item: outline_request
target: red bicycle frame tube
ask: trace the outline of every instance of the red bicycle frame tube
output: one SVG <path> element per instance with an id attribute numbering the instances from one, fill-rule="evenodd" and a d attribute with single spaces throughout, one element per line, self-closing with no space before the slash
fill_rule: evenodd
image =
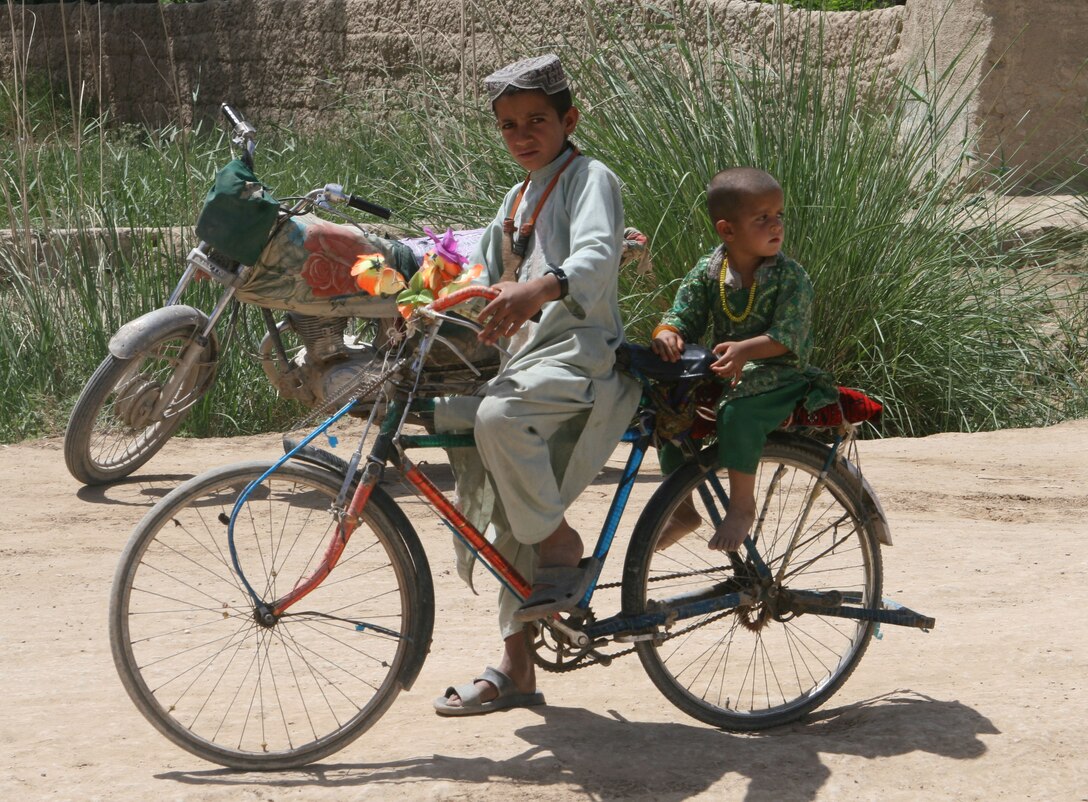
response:
<path id="1" fill-rule="evenodd" d="M 356 489 L 345 513 L 341 518 L 331 538 L 321 562 L 313 573 L 282 598 L 270 605 L 272 614 L 278 618 L 291 606 L 314 590 L 333 570 L 359 521 L 359 516 L 377 482 L 376 480 L 360 482 Z"/>
<path id="2" fill-rule="evenodd" d="M 416 467 L 406 461 L 405 475 L 434 506 L 443 517 L 477 550 L 480 555 L 523 600 L 531 593 L 531 587 L 515 568 L 499 553 Z M 360 482 L 344 514 L 337 525 L 320 563 L 313 573 L 287 594 L 270 605 L 272 614 L 277 617 L 315 589 L 331 572 L 336 565 L 359 521 L 359 517 L 377 481 L 377 475 L 372 479 Z M 438 299 L 429 306 L 438 313 L 473 297 L 496 298 L 498 293 L 493 288 L 484 286 L 469 286 Z"/>
<path id="3" fill-rule="evenodd" d="M 414 465 L 408 464 L 404 473 L 405 477 L 421 492 L 447 522 L 454 527 L 461 536 L 465 538 L 484 560 L 523 600 L 531 593 L 531 586 L 500 552 L 476 530 L 474 526 L 451 504 L 437 487 Z"/>

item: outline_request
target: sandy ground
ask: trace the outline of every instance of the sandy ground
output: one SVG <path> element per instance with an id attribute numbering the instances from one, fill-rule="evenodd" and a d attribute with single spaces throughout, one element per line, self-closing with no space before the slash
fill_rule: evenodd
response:
<path id="1" fill-rule="evenodd" d="M 416 520 L 434 568 L 439 607 L 432 651 L 416 685 L 361 740 L 309 770 L 270 775 L 234 773 L 187 755 L 154 732 L 125 696 L 110 659 L 106 615 L 112 573 L 124 542 L 145 509 L 183 479 L 219 464 L 276 453 L 277 438 L 176 441 L 129 482 L 105 489 L 83 489 L 66 474 L 58 440 L 0 447 L 0 607 L 0 650 L 6 694 L 0 709 L 0 799 L 114 800 L 580 799 L 915 800 L 1088 800 L 1088 645 L 1086 537 L 1088 526 L 1088 420 L 1048 428 L 862 443 L 862 465 L 888 511 L 896 546 L 884 549 L 885 595 L 938 619 L 932 633 L 886 627 L 843 690 L 806 721 L 755 737 L 722 733 L 688 718 L 657 693 L 633 655 L 610 666 L 541 678 L 549 706 L 463 720 L 438 719 L 429 703 L 448 684 L 465 680 L 497 658 L 491 592 L 474 598 L 449 570 L 449 535 L 429 518 Z M 611 488 L 595 485 L 574 518 L 590 528 Z M 634 504 L 647 497 L 654 484 L 648 479 L 636 489 Z"/>

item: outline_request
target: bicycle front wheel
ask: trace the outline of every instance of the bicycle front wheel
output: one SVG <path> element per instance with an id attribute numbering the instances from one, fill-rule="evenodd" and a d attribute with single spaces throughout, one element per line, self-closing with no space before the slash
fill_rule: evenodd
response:
<path id="1" fill-rule="evenodd" d="M 258 770 L 300 767 L 343 748 L 378 720 L 402 688 L 406 665 L 417 665 L 428 647 L 433 613 L 429 571 L 422 565 L 417 572 L 399 527 L 410 527 L 384 492 L 376 488 L 335 568 L 322 583 L 270 625 L 255 615 L 256 606 L 232 565 L 226 527 L 239 492 L 269 467 L 268 461 L 222 467 L 188 481 L 160 501 L 136 528 L 118 567 L 111 595 L 110 632 L 114 660 L 124 686 L 143 715 L 171 741 L 201 758 L 237 769 Z M 337 529 L 330 507 L 340 488 L 340 476 L 311 466 L 287 463 L 256 489 L 240 510 L 234 530 L 239 562 L 251 587 L 266 601 L 283 596 L 315 571 Z"/>
<path id="2" fill-rule="evenodd" d="M 862 657 L 876 625 L 818 612 L 844 602 L 869 608 L 879 606 L 882 580 L 879 546 L 873 527 L 859 514 L 860 489 L 856 480 L 840 466 L 829 472 L 824 489 L 810 503 L 827 451 L 826 446 L 799 438 L 772 438 L 765 448 L 757 473 L 757 515 L 764 516 L 752 538 L 771 575 L 761 577 L 750 557 L 707 549 L 726 504 L 727 472 L 716 467 L 716 445 L 675 472 L 654 495 L 636 526 L 625 567 L 623 606 L 627 615 L 639 615 L 684 594 L 685 598 L 710 598 L 728 593 L 745 593 L 750 601 L 728 609 L 675 622 L 656 639 L 637 643 L 638 656 L 653 682 L 673 704 L 699 720 L 732 731 L 758 730 L 787 723 L 818 707 L 841 687 Z M 696 530 L 670 545 L 662 536 L 673 511 L 690 497 L 704 522 Z"/>

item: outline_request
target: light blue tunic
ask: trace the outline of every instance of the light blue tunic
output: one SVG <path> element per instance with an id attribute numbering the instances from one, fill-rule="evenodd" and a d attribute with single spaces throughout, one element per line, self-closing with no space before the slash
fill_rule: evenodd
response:
<path id="1" fill-rule="evenodd" d="M 436 406 L 436 426 L 442 431 L 464 430 L 475 426 L 479 462 L 466 450 L 452 450 L 461 507 L 474 523 L 494 523 L 490 537 L 530 580 L 535 559 L 533 546 L 557 529 L 566 509 L 599 473 L 634 414 L 641 391 L 635 381 L 615 369 L 615 351 L 624 338 L 618 303 L 618 272 L 623 245 L 623 211 L 618 180 L 602 163 L 581 155 L 566 168 L 539 215 L 520 273 L 521 282 L 542 276 L 550 264 L 562 268 L 569 279 L 569 294 L 565 300 L 545 303 L 539 323 L 528 323 L 504 344 L 513 354 L 480 397 L 442 399 Z M 492 284 L 502 276 L 502 225 L 521 185 L 511 188 L 491 225 L 486 229 L 472 261 L 486 264 Z M 569 156 L 569 150 L 533 175 L 517 213 L 517 225 L 531 217 L 548 182 Z M 504 638 L 521 628 L 508 619 L 516 601 L 505 594 L 499 609 Z M 460 573 L 471 584 L 471 562 L 460 553 Z M 500 501 L 493 510 L 493 488 Z"/>

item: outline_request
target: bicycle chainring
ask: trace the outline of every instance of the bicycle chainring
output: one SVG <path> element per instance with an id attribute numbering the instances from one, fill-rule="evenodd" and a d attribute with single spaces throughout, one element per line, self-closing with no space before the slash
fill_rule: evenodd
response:
<path id="1" fill-rule="evenodd" d="M 580 648 L 571 644 L 563 633 L 548 625 L 545 620 L 535 624 L 535 632 L 530 642 L 531 655 L 535 664 L 544 670 L 555 673 L 570 671 L 597 661 L 586 659 L 593 654 L 592 643 Z M 586 617 L 574 620 L 572 616 L 566 616 L 564 622 L 575 629 L 579 629 L 594 620 L 591 612 Z"/>

